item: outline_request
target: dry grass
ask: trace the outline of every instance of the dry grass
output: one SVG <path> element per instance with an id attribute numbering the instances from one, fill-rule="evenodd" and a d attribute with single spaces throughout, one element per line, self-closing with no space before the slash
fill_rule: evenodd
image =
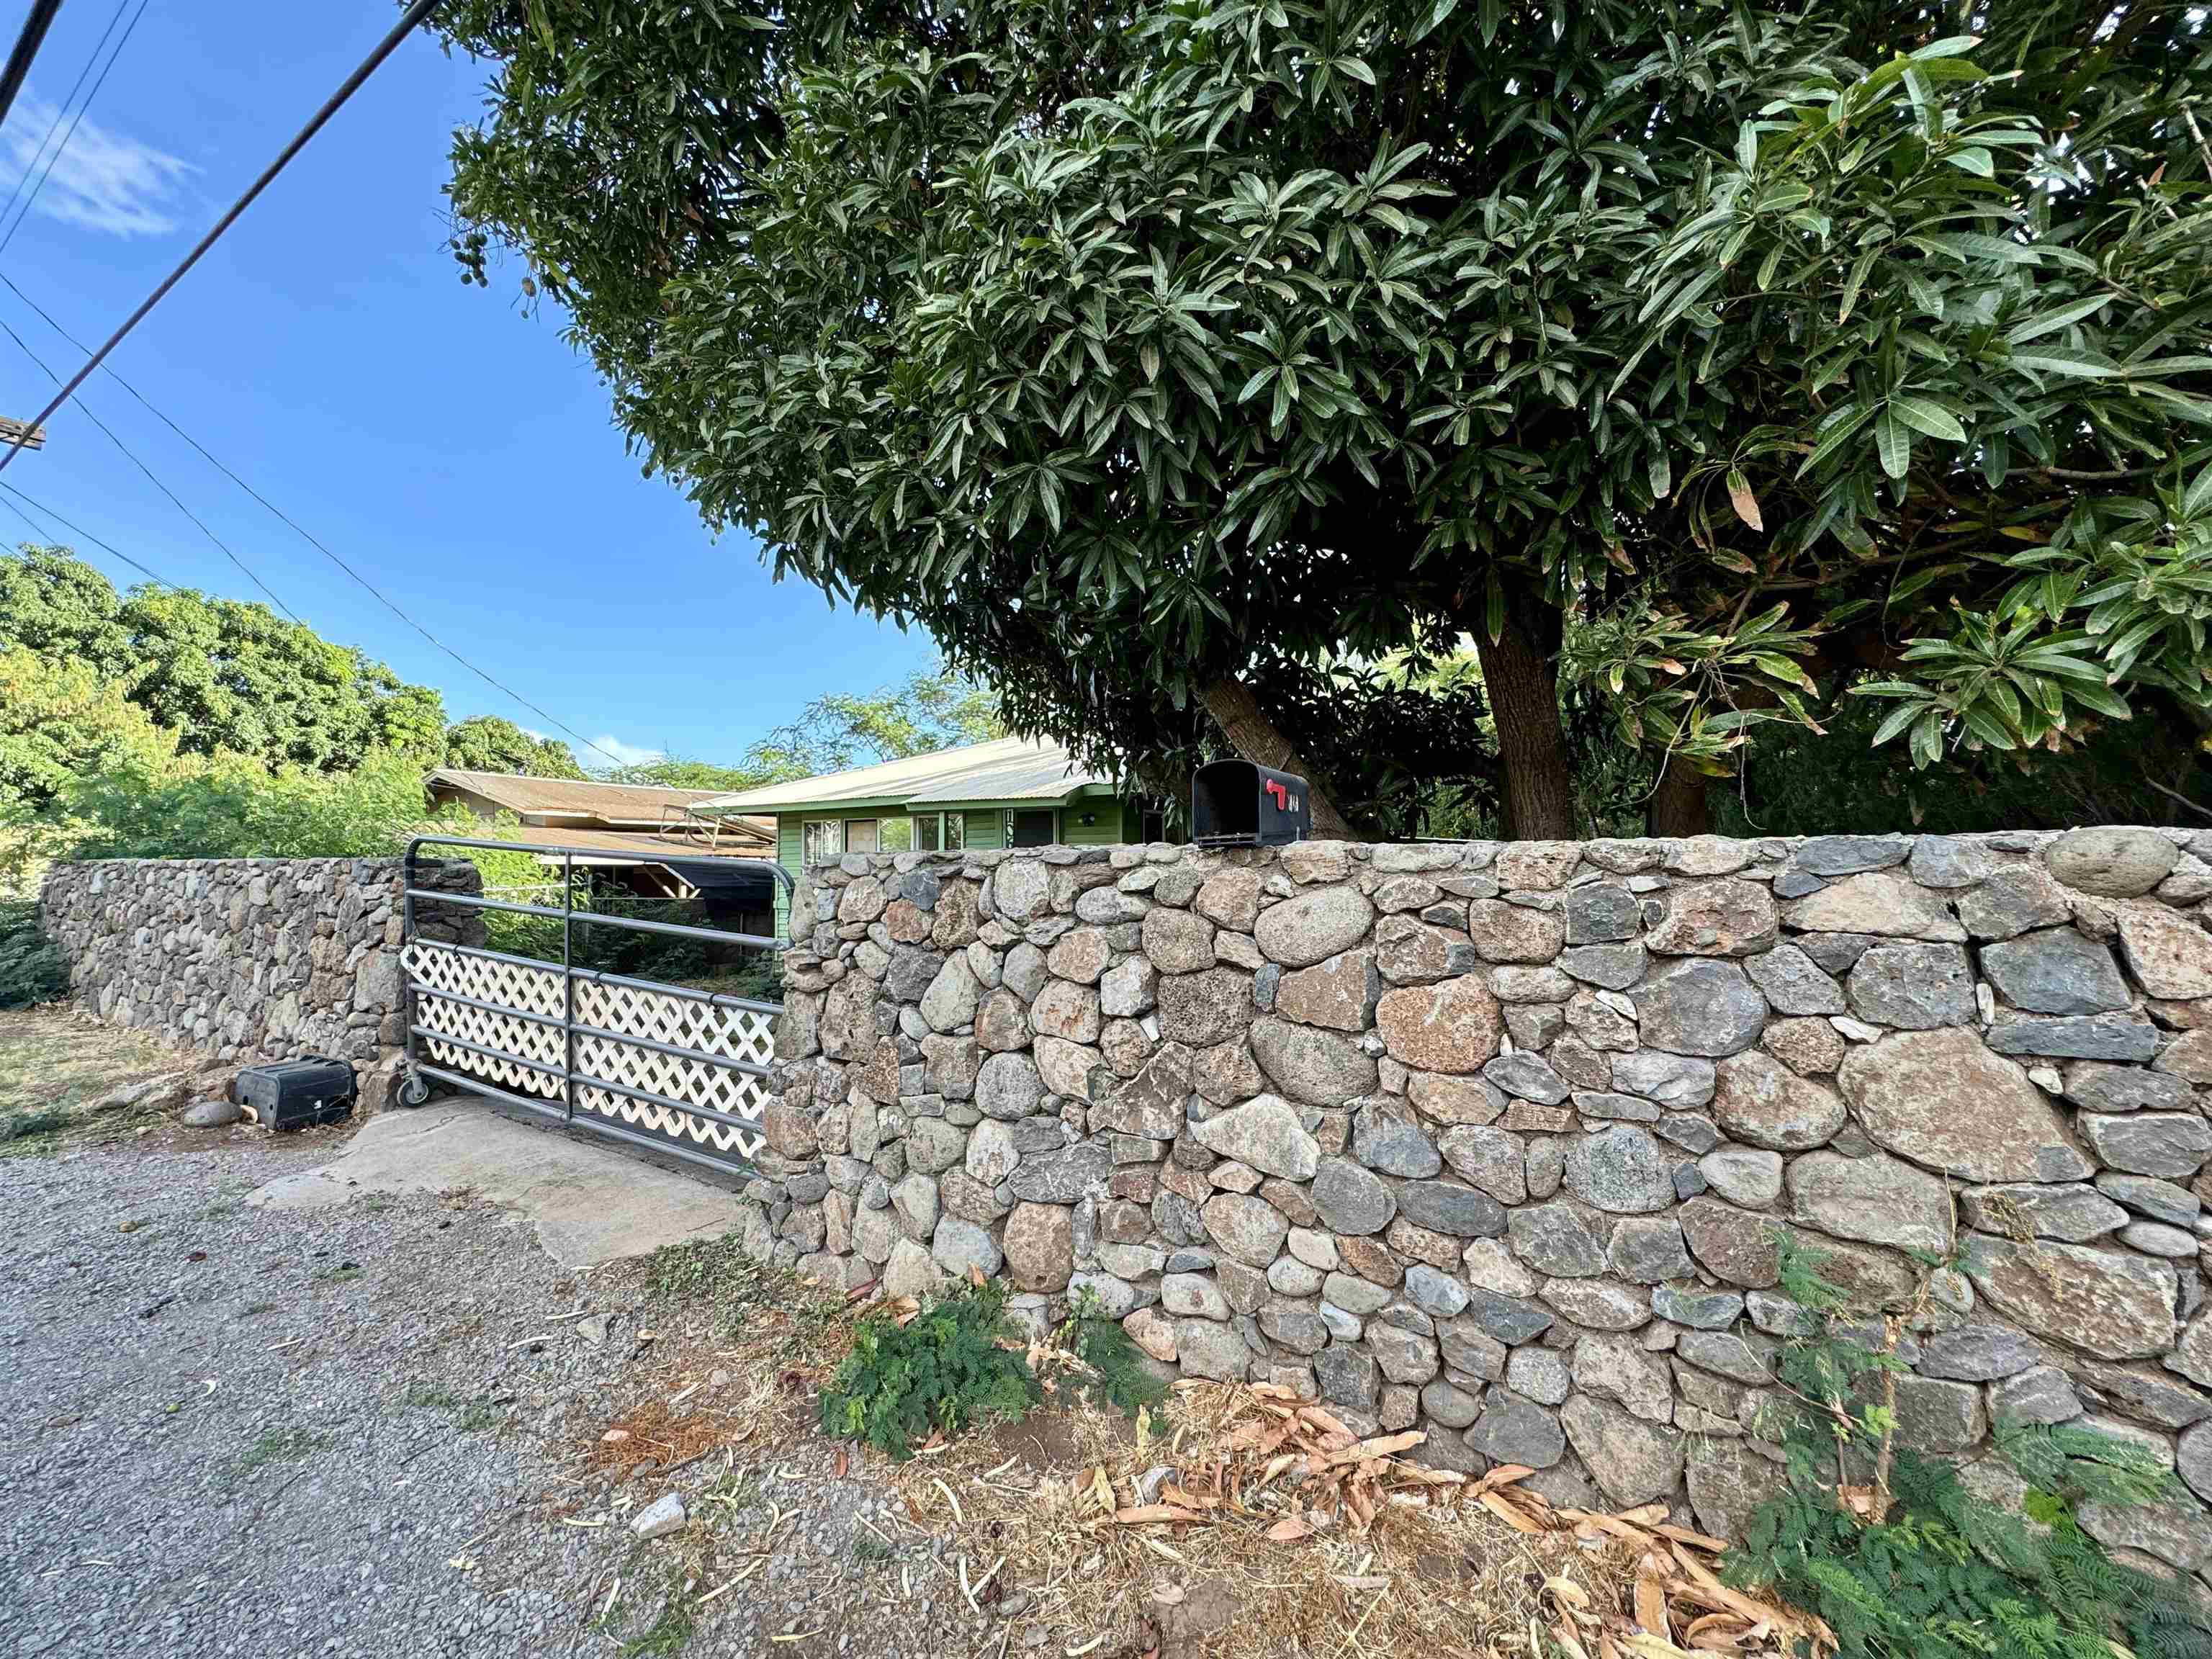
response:
<path id="1" fill-rule="evenodd" d="M 0 1011 L 0 1114 L 72 1108 L 120 1085 L 202 1064 L 205 1057 L 181 1054 L 134 1031 L 103 1025 L 58 1006 Z"/>
<path id="2" fill-rule="evenodd" d="M 1621 1518 L 1557 1514 L 1504 1470 L 1478 1482 L 1417 1467 L 1377 1449 L 1405 1437 L 1356 1444 L 1328 1414 L 1263 1388 L 1188 1382 L 1133 1439 L 1123 1419 L 1081 1407 L 1067 1414 L 1074 1455 L 1039 1469 L 1005 1457 L 1000 1442 L 969 1439 L 925 1455 L 894 1475 L 917 1522 L 951 1534 L 970 1582 L 988 1581 L 988 1597 L 1026 1593 L 1023 1618 L 1042 1626 L 1048 1651 L 1106 1659 L 1157 1653 L 1158 1659 L 1401 1659 L 1404 1655 L 1653 1656 L 1675 1652 L 1669 1638 L 1715 1651 L 1770 1655 L 1822 1632 L 1709 1583 L 1707 1540 L 1666 1525 L 1663 1510 Z"/>

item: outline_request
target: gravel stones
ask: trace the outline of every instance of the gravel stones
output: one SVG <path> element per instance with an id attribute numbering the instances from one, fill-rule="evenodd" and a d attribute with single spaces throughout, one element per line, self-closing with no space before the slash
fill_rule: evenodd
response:
<path id="1" fill-rule="evenodd" d="M 1703 959 L 1686 962 L 1654 975 L 1632 994 L 1644 1046 L 1682 1054 L 1721 1057 L 1748 1049 L 1757 1040 L 1768 1012 L 1766 1002 L 1738 965 Z"/>
<path id="2" fill-rule="evenodd" d="M 1594 1207 L 1613 1213 L 1641 1213 L 1668 1208 L 1675 1200 L 1672 1175 L 1674 1161 L 1649 1133 L 1633 1125 L 1620 1124 L 1574 1141 L 1567 1151 L 1564 1179 L 1569 1191 Z"/>
<path id="3" fill-rule="evenodd" d="M 1863 1128 L 1877 1144 L 1914 1162 L 1976 1182 L 2044 1180 L 2064 1177 L 2045 1152 L 2053 1150 L 2072 1161 L 2063 1117 L 2016 1065 L 1990 1052 L 1974 1032 L 1956 1029 L 1895 1034 L 1850 1052 L 1839 1070 L 1839 1085 Z"/>
<path id="4" fill-rule="evenodd" d="M 1498 1003 L 1486 984 L 1475 975 L 1468 975 L 1429 985 L 1401 987 L 1383 994 L 1376 1006 L 1376 1024 L 1389 1056 L 1415 1070 L 1462 1075 L 1478 1071 L 1498 1050 L 1503 1024 Z"/>
<path id="5" fill-rule="evenodd" d="M 1994 988 L 2012 1006 L 2033 1012 L 2052 1014 L 2085 1014 L 2124 1009 L 2130 1006 L 2129 993 L 2108 947 L 2069 927 L 2053 927 L 2026 933 L 2014 939 L 1984 946 L 1981 953 L 1982 972 Z"/>
<path id="6" fill-rule="evenodd" d="M 1375 920 L 1374 908 L 1365 897 L 1349 887 L 1324 887 L 1279 902 L 1261 912 L 1251 931 L 1267 959 L 1292 969 L 1313 965 L 1357 945 L 1366 936 Z"/>

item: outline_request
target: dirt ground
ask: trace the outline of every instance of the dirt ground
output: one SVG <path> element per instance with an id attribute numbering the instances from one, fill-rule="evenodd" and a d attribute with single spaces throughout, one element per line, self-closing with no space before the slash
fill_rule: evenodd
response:
<path id="1" fill-rule="evenodd" d="M 244 1201 L 264 1183 L 329 1163 L 352 1131 L 185 1130 L 169 1112 L 92 1106 L 112 1088 L 192 1062 L 118 1033 L 45 1012 L 0 1015 L 0 1333 L 10 1409 L 0 1416 L 0 1650 L 23 1655 L 755 1655 L 1194 1659 L 1194 1655 L 1531 1654 L 1565 1593 L 1618 1604 L 1627 1580 L 1620 1549 L 1594 1536 L 1530 1538 L 1474 1505 L 1447 1515 L 1389 1510 L 1373 1528 L 1269 1540 L 1270 1508 L 1236 1525 L 1127 1526 L 1114 1518 L 1166 1490 L 1181 1503 L 1271 1405 L 1222 1391 L 1184 1396 L 1139 1426 L 1106 1413 L 1053 1409 L 895 1466 L 815 1432 L 815 1392 L 844 1346 L 854 1310 L 752 1267 L 712 1240 L 583 1272 L 555 1262 L 514 1215 L 465 1192 L 366 1195 L 330 1209 L 286 1212 Z M 672 1495 L 683 1509 L 664 1536 L 641 1538 L 634 1523 Z"/>

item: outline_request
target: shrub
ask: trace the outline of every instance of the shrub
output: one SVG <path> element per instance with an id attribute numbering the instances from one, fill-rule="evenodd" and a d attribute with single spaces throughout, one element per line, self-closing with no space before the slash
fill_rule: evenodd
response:
<path id="1" fill-rule="evenodd" d="M 57 1000 L 66 993 L 69 982 L 66 962 L 58 949 L 42 932 L 35 902 L 0 900 L 0 1007 L 25 1006 Z"/>
<path id="2" fill-rule="evenodd" d="M 1819 1272 L 1820 1257 L 1783 1239 L 1783 1290 L 1808 1312 L 1802 1327 L 1778 1367 L 1786 1394 L 1798 1403 L 1783 1423 L 1790 1475 L 1781 1493 L 1758 1510 L 1730 1556 L 1728 1576 L 1740 1584 L 1763 1586 L 1830 1623 L 1843 1659 L 2115 1659 L 2117 1637 L 2141 1659 L 2212 1653 L 2207 1633 L 2165 1583 L 2114 1560 L 2076 1520 L 2078 1504 L 2158 1502 L 2181 1495 L 2170 1474 L 2141 1449 L 2085 1429 L 2000 1427 L 2000 1450 L 2027 1485 L 2022 1515 L 2014 1515 L 1967 1491 L 1954 1467 L 1897 1448 L 1893 1377 L 1905 1367 L 1897 1353 L 1905 1321 L 1893 1315 L 1871 1326 Z"/>
<path id="3" fill-rule="evenodd" d="M 1121 1325 L 1104 1312 L 1094 1293 L 1086 1288 L 1079 1292 L 1071 1316 L 1060 1334 L 1060 1346 L 1078 1359 L 1090 1374 L 1077 1384 L 1078 1393 L 1099 1395 L 1115 1407 L 1133 1416 L 1144 1408 L 1158 1407 L 1166 1398 L 1166 1385 L 1144 1365 L 1144 1355 Z"/>
<path id="4" fill-rule="evenodd" d="M 851 1350 L 821 1397 L 821 1425 L 833 1437 L 858 1438 L 900 1462 L 910 1455 L 915 1443 L 937 1430 L 951 1435 L 979 1420 L 1019 1420 L 1038 1401 L 1042 1391 L 1021 1351 L 1002 1346 L 1015 1332 L 1005 1312 L 1005 1290 L 995 1282 L 963 1285 L 904 1322 L 887 1309 L 870 1315 L 856 1325 Z"/>

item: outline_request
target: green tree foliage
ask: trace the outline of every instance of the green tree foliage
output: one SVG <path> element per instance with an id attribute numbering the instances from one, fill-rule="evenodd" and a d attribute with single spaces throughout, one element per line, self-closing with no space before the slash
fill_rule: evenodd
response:
<path id="1" fill-rule="evenodd" d="M 992 692 L 941 665 L 912 675 L 903 684 L 867 694 L 832 694 L 814 700 L 794 720 L 773 731 L 748 751 L 747 764 L 759 772 L 762 783 L 828 773 L 1005 737 L 1008 732 Z"/>
<path id="2" fill-rule="evenodd" d="M 333 773 L 291 765 L 271 771 L 257 758 L 234 755 L 180 757 L 165 765 L 126 757 L 72 781 L 64 790 L 54 817 L 52 853 L 82 858 L 246 858 L 392 855 L 424 815 L 421 764 L 413 756 L 389 753 L 370 755 L 351 771 Z"/>
<path id="3" fill-rule="evenodd" d="M 345 771 L 379 752 L 397 751 L 434 763 L 446 741 L 443 702 L 435 690 L 402 682 L 388 667 L 258 605 L 144 584 L 120 596 L 103 575 L 64 549 L 29 547 L 0 556 L 0 649 L 21 647 L 55 662 L 73 661 L 120 683 L 127 699 L 176 736 L 179 750 L 189 755 L 246 755 L 271 768 L 298 766 L 325 771 Z"/>
<path id="4" fill-rule="evenodd" d="M 459 769 L 558 779 L 581 779 L 586 775 L 568 744 L 557 739 L 532 734 L 503 716 L 477 715 L 452 725 L 446 730 L 442 764 Z"/>
<path id="5" fill-rule="evenodd" d="M 72 779 L 126 759 L 155 768 L 175 753 L 176 736 L 155 726 L 144 711 L 126 699 L 120 684 L 81 659 L 46 656 L 21 645 L 0 652 L 0 817 L 40 813 L 56 804 Z"/>
<path id="6" fill-rule="evenodd" d="M 68 990 L 68 966 L 59 950 L 43 933 L 35 901 L 0 897 L 0 1009 L 31 1006 L 57 1000 Z"/>
<path id="7" fill-rule="evenodd" d="M 957 9 L 800 3 L 765 18 L 665 0 L 457 0 L 440 27 L 497 64 L 488 118 L 454 143 L 458 251 L 477 276 L 494 241 L 517 248 L 613 387 L 619 420 L 714 524 L 754 527 L 782 570 L 931 629 L 957 661 L 988 670 L 1017 725 L 1054 732 L 1109 764 L 1187 759 L 1207 708 L 1239 746 L 1302 755 L 1360 817 L 1382 811 L 1399 778 L 1480 774 L 1467 705 L 1492 715 L 1509 830 L 1574 830 L 1556 669 L 1570 617 L 1599 630 L 1610 731 L 1661 765 L 1723 772 L 1762 723 L 1807 723 L 1861 683 L 1894 708 L 1877 732 L 1927 766 L 1966 749 L 2065 744 L 2082 716 L 2212 714 L 2207 678 L 2208 150 L 2191 109 L 2209 64 L 2204 12 L 2175 0 L 1947 8 L 1886 0 L 1792 9 L 1705 0 L 1295 0 L 1112 6 L 1021 0 Z M 1474 639 L 1482 685 L 1332 697 L 1344 663 L 1447 654 Z"/>

